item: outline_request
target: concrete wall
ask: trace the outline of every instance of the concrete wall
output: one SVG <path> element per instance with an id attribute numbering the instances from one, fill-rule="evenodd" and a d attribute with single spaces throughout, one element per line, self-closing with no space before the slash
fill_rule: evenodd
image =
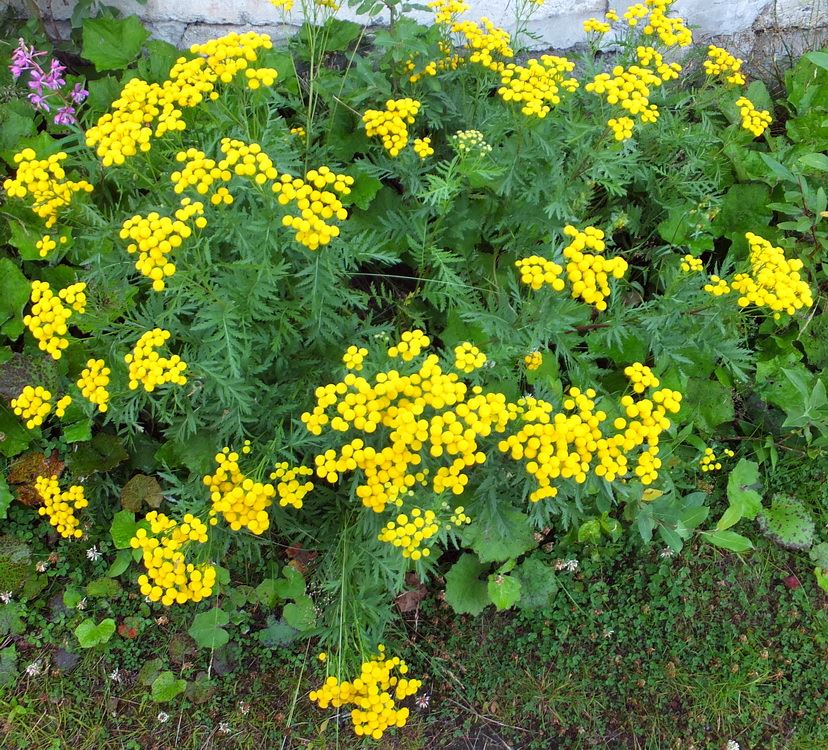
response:
<path id="1" fill-rule="evenodd" d="M 729 40 L 743 56 L 750 57 L 754 49 L 764 50 L 764 54 L 772 54 L 774 45 L 769 45 L 770 37 L 777 37 L 783 47 L 796 45 L 813 48 L 828 41 L 828 0 L 677 0 L 674 9 L 694 27 L 697 39 Z M 300 11 L 294 10 L 287 18 L 267 0 L 148 0 L 143 6 L 132 0 L 105 0 L 106 4 L 118 6 L 125 12 L 138 14 L 157 36 L 183 47 L 227 32 L 232 29 L 254 29 L 268 33 L 275 38 L 287 36 L 301 19 Z M 584 41 L 582 22 L 592 16 L 601 16 L 609 7 L 621 13 L 637 0 L 547 0 L 535 13 L 528 29 L 539 38 L 532 45 L 538 48 L 566 49 Z M 514 27 L 514 0 L 467 0 L 473 8 L 467 15 L 472 18 L 488 17 L 497 24 L 509 29 Z M 76 0 L 35 0 L 46 15 L 58 21 L 68 19 Z M 338 17 L 361 22 L 375 24 L 386 22 L 387 16 L 359 17 L 343 6 Z M 419 13 L 418 17 L 427 22 L 431 14 Z M 11 0 L 22 7 L 24 0 Z"/>

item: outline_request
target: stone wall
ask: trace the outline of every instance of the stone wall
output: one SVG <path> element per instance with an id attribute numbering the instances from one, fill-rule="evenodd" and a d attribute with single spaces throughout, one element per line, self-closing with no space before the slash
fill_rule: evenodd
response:
<path id="1" fill-rule="evenodd" d="M 811 48 L 828 43 L 828 0 L 677 0 L 674 9 L 694 27 L 696 38 L 727 42 L 744 57 L 750 58 L 759 55 L 772 58 L 781 51 Z M 148 0 L 143 6 L 132 0 L 106 0 L 106 4 L 118 6 L 126 13 L 134 13 L 142 18 L 155 35 L 183 47 L 235 29 L 254 29 L 268 33 L 275 38 L 288 36 L 302 17 L 296 10 L 287 19 L 266 0 Z M 636 0 L 547 0 L 535 13 L 528 30 L 537 37 L 536 48 L 564 50 L 583 41 L 582 22 L 591 16 L 600 16 L 610 7 L 621 13 Z M 468 16 L 472 18 L 488 17 L 498 25 L 508 29 L 513 26 L 515 0 L 469 0 L 472 8 Z M 70 17 L 75 0 L 35 0 L 46 15 L 59 22 Z M 386 16 L 360 17 L 343 7 L 340 17 L 368 24 L 380 24 L 388 20 Z M 11 0 L 23 8 L 25 0 Z M 422 20 L 427 21 L 430 14 L 420 14 Z"/>

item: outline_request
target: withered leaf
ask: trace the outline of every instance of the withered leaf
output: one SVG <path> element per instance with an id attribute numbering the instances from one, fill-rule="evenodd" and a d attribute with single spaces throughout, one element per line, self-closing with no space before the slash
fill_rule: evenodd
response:
<path id="1" fill-rule="evenodd" d="M 163 499 L 161 487 L 156 478 L 142 474 L 137 474 L 128 481 L 121 491 L 121 503 L 124 509 L 134 512 L 140 511 L 144 503 L 153 508 L 158 509 Z"/>
<path id="2" fill-rule="evenodd" d="M 33 485 L 38 476 L 48 477 L 55 476 L 60 476 L 65 465 L 60 459 L 56 450 L 48 457 L 39 451 L 29 451 L 22 455 L 11 464 L 7 480 L 12 484 L 24 485 Z"/>

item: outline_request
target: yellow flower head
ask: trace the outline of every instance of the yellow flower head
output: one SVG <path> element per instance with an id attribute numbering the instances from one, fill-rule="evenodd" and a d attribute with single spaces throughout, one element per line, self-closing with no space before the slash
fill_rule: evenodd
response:
<path id="1" fill-rule="evenodd" d="M 187 563 L 185 553 L 191 546 L 205 544 L 208 540 L 208 526 L 200 519 L 191 514 L 185 514 L 181 522 L 156 511 L 152 511 L 144 517 L 151 529 L 139 528 L 130 541 L 131 548 L 142 550 L 142 560 L 147 574 L 139 576 L 138 581 L 141 593 L 152 601 L 161 603 L 166 606 L 202 601 L 212 595 L 216 580 L 216 568 L 208 563 L 197 564 Z"/>
<path id="2" fill-rule="evenodd" d="M 422 682 L 404 677 L 408 672 L 408 665 L 398 657 L 388 658 L 383 647 L 379 646 L 377 655 L 362 664 L 359 676 L 352 681 L 340 681 L 337 677 L 329 676 L 319 688 L 310 692 L 309 699 L 323 709 L 350 706 L 349 717 L 356 735 L 379 740 L 388 728 L 405 726 L 409 715 L 409 709 L 405 707 L 399 708 L 396 703 L 416 694 L 421 687 Z"/>
<path id="3" fill-rule="evenodd" d="M 46 417 L 51 411 L 51 402 L 52 394 L 40 385 L 35 387 L 26 385 L 16 398 L 11 400 L 11 406 L 15 415 L 19 416 L 24 420 L 28 429 L 33 429 L 41 425 Z M 61 398 L 58 407 L 65 402 Z M 57 416 L 62 416 L 62 413 Z"/>
<path id="4" fill-rule="evenodd" d="M 421 106 L 421 102 L 408 98 L 396 100 L 387 100 L 385 110 L 367 110 L 362 119 L 365 124 L 367 137 L 380 136 L 384 147 L 392 157 L 396 157 L 408 143 L 408 126 L 414 123 L 417 114 Z"/>
<path id="5" fill-rule="evenodd" d="M 50 522 L 61 536 L 68 539 L 83 537 L 83 532 L 80 528 L 75 512 L 87 506 L 88 502 L 84 495 L 84 488 L 80 485 L 71 486 L 68 490 L 61 492 L 57 477 L 53 475 L 49 478 L 38 476 L 35 482 L 35 488 L 43 503 L 38 510 L 39 514 L 48 517 Z"/>
<path id="6" fill-rule="evenodd" d="M 753 134 L 755 137 L 759 137 L 765 132 L 772 122 L 772 118 L 770 114 L 767 110 L 757 110 L 749 99 L 745 97 L 741 97 L 735 102 L 740 111 L 742 128 Z"/>

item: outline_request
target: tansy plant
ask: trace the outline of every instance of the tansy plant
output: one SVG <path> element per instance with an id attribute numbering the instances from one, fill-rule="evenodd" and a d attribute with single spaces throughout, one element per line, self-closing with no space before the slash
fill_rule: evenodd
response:
<path id="1" fill-rule="evenodd" d="M 446 550 L 467 551 L 447 576 L 446 599 L 459 611 L 544 603 L 539 582 L 555 574 L 526 553 L 550 537 L 600 547 L 630 528 L 646 542 L 656 533 L 677 551 L 706 520 L 693 489 L 701 475 L 731 461 L 727 441 L 755 427 L 734 419 L 733 394 L 751 388 L 757 346 L 798 326 L 814 305 L 813 258 L 757 211 L 734 219 L 740 201 L 716 166 L 722 151 L 760 152 L 772 121 L 762 84 L 747 85 L 741 61 L 715 46 L 699 64 L 689 29 L 664 0 L 650 0 L 587 22 L 591 50 L 581 58 L 518 55 L 520 41 L 455 0 L 437 0 L 430 28 L 405 18 L 371 35 L 371 56 L 361 55 L 368 31 L 334 18 L 334 3 L 316 3 L 317 21 L 281 50 L 263 33 L 235 33 L 194 46 L 155 75 L 129 75 L 104 111 L 87 106 L 80 141 L 36 140 L 19 149 L 4 189 L 20 261 L 12 324 L 3 325 L 16 361 L 44 360 L 48 375 L 24 384 L 10 402 L 27 442 L 65 440 L 85 429 L 109 437 L 163 476 L 168 506 L 138 521 L 119 515 L 117 537 L 141 559 L 135 586 L 156 606 L 216 607 L 232 578 L 222 562 L 240 555 L 264 569 L 278 544 L 312 552 L 313 598 L 286 573 L 284 617 L 337 650 L 327 681 L 309 696 L 322 708 L 348 706 L 355 732 L 376 738 L 408 717 L 402 702 L 421 687 L 399 656 L 388 657 L 379 644 L 409 570 L 426 582 L 445 565 Z M 83 517 L 107 512 L 99 479 L 61 489 L 56 477 L 37 478 L 44 513 L 63 536 L 83 536 Z M 615 49 L 609 68 L 597 53 L 610 39 Z M 704 537 L 730 549 L 736 542 L 720 533 Z"/>

